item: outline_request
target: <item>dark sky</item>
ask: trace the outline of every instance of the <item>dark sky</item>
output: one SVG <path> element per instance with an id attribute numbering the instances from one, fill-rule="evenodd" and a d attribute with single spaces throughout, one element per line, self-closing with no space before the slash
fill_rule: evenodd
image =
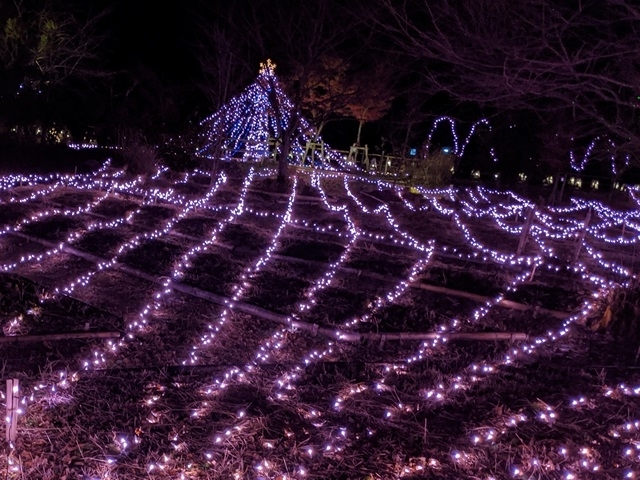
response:
<path id="1" fill-rule="evenodd" d="M 115 61 L 126 67 L 132 67 L 138 62 L 150 67 L 162 75 L 174 79 L 186 79 L 192 74 L 195 67 L 195 58 L 189 49 L 193 39 L 191 33 L 194 27 L 193 14 L 193 3 L 188 1 L 166 0 L 162 2 L 120 0 L 112 3 L 110 17 L 105 23 L 113 27 L 115 34 Z"/>

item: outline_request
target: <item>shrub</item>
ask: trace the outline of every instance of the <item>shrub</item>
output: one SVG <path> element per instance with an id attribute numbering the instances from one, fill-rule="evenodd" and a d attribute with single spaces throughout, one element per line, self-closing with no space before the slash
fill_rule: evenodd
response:
<path id="1" fill-rule="evenodd" d="M 186 148 L 179 145 L 171 144 L 166 144 L 159 149 L 159 155 L 162 160 L 162 163 L 174 171 L 181 172 L 192 170 L 200 165 L 200 161 L 187 150 Z"/>
<path id="2" fill-rule="evenodd" d="M 119 131 L 118 138 L 118 146 L 120 150 L 124 164 L 130 172 L 136 175 L 143 174 L 149 174 L 154 172 L 159 160 L 156 147 L 148 143 L 143 135 L 138 131 L 128 129 Z"/>
<path id="3" fill-rule="evenodd" d="M 630 342 L 637 344 L 640 340 L 640 280 L 633 279 L 626 288 L 620 287 L 611 290 L 608 295 L 601 297 L 599 308 L 596 311 L 590 318 L 588 322 L 594 331 L 603 330 L 608 331 L 620 342 Z"/>
<path id="4" fill-rule="evenodd" d="M 412 184 L 430 185 L 431 186 L 448 184 L 451 179 L 455 156 L 438 151 L 424 158 L 418 158 L 408 161 L 407 170 Z"/>

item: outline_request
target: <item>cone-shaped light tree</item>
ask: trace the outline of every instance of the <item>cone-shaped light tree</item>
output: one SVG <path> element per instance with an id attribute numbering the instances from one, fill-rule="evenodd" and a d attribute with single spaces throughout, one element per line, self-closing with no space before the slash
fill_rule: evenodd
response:
<path id="1" fill-rule="evenodd" d="M 197 153 L 212 160 L 216 171 L 217 163 L 221 158 L 245 160 L 258 160 L 271 154 L 270 139 L 277 139 L 276 154 L 278 162 L 278 176 L 284 180 L 288 174 L 288 164 L 299 163 L 307 142 L 319 139 L 319 132 L 303 116 L 287 96 L 275 72 L 275 64 L 270 60 L 260 64 L 260 71 L 256 81 L 247 87 L 238 95 L 234 97 L 215 113 L 201 122 L 203 128 L 203 144 Z M 325 153 L 327 157 L 337 159 L 339 155 L 327 147 Z"/>

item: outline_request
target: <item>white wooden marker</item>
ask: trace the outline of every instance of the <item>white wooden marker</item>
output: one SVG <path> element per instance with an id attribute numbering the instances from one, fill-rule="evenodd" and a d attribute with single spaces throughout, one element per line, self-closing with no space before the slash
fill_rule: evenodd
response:
<path id="1" fill-rule="evenodd" d="M 13 442 L 16 440 L 19 403 L 19 379 L 8 379 L 6 382 L 6 415 L 5 419 L 6 429 L 6 440 L 9 442 Z"/>

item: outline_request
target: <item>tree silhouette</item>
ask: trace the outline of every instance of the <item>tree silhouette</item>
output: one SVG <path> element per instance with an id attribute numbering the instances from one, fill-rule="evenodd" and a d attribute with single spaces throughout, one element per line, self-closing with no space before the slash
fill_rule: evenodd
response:
<path id="1" fill-rule="evenodd" d="M 103 50 L 105 38 L 103 21 L 109 11 L 103 11 L 97 14 L 79 13 L 70 8 L 41 1 L 24 2 L 0 2 L 0 114 L 3 120 L 17 128 L 18 138 L 46 142 L 50 139 L 47 134 L 53 126 L 60 127 L 64 125 L 85 131 L 86 125 L 83 119 L 95 117 L 91 110 L 99 110 L 103 98 L 86 99 L 92 95 L 96 96 L 96 89 L 104 85 L 103 81 L 111 77 L 112 72 L 104 66 Z"/>
<path id="2" fill-rule="evenodd" d="M 382 118 L 387 112 L 395 95 L 390 79 L 388 71 L 384 70 L 383 66 L 379 65 L 371 70 L 366 70 L 360 73 L 354 82 L 357 86 L 356 92 L 345 110 L 359 122 L 356 141 L 356 145 L 360 145 L 362 126 L 366 123 L 376 121 Z"/>
<path id="3" fill-rule="evenodd" d="M 536 0 L 514 4 L 507 0 L 463 0 L 459 2 L 440 0 L 408 0 L 399 4 L 390 0 L 379 0 L 383 10 L 370 17 L 395 43 L 399 50 L 410 58 L 420 62 L 424 89 L 431 93 L 445 92 L 458 101 L 466 101 L 502 109 L 536 111 L 543 124 L 556 128 L 549 119 L 555 116 L 570 119 L 575 125 L 574 140 L 582 143 L 598 135 L 606 135 L 614 139 L 619 150 L 634 153 L 640 145 L 640 137 L 637 126 L 637 98 L 640 85 L 640 51 L 637 47 L 640 37 L 640 7 L 630 2 L 585 0 L 570 2 L 558 0 Z"/>
<path id="4" fill-rule="evenodd" d="M 343 58 L 337 56 L 323 55 L 308 73 L 304 79 L 306 83 L 303 87 L 306 93 L 302 99 L 300 107 L 303 114 L 316 128 L 316 135 L 320 135 L 324 127 L 331 119 L 350 115 L 350 105 L 357 93 L 357 87 L 353 81 L 351 75 L 349 62 Z M 288 85 L 302 80 L 302 75 L 298 75 L 295 71 L 292 75 L 283 79 Z"/>

